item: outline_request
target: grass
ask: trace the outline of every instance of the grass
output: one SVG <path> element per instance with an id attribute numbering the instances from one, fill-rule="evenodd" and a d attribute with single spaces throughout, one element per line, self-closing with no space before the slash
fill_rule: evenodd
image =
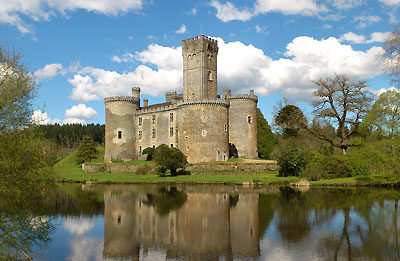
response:
<path id="1" fill-rule="evenodd" d="M 54 166 L 56 180 L 68 182 L 84 182 L 89 181 L 99 183 L 210 183 L 241 184 L 247 181 L 251 181 L 255 183 L 272 184 L 286 184 L 299 181 L 301 178 L 293 177 L 278 177 L 278 171 L 242 171 L 232 170 L 226 171 L 196 170 L 192 171 L 193 175 L 172 176 L 160 177 L 159 175 L 150 173 L 145 175 L 138 175 L 131 173 L 113 173 L 109 172 L 91 173 L 85 173 L 80 166 L 75 163 L 76 152 L 72 152 Z M 375 173 L 370 175 L 345 178 L 329 179 L 323 179 L 310 182 L 312 186 L 321 186 L 325 185 L 332 186 L 394 186 L 400 184 L 400 176 L 392 174 L 379 173 Z M 99 147 L 99 156 L 91 163 L 103 163 L 104 152 L 104 148 Z M 150 164 L 148 161 L 135 160 L 127 163 L 129 164 Z M 242 159 L 238 158 L 234 160 L 239 163 Z M 232 163 L 228 160 L 227 164 Z"/>

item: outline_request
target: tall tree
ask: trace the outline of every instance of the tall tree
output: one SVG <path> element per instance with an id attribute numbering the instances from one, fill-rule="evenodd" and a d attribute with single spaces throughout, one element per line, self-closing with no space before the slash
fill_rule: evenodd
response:
<path id="1" fill-rule="evenodd" d="M 393 81 L 398 84 L 400 83 L 400 31 L 398 27 L 396 27 L 393 32 L 390 33 L 389 37 L 388 37 L 384 40 L 383 44 L 385 51 L 384 56 L 385 60 L 384 63 L 385 70 L 392 74 L 393 78 Z"/>
<path id="2" fill-rule="evenodd" d="M 272 151 L 277 142 L 276 138 L 272 132 L 270 127 L 259 108 L 257 108 L 257 148 L 259 155 L 260 158 L 265 159 L 269 159 L 270 154 Z"/>
<path id="3" fill-rule="evenodd" d="M 280 128 L 281 132 L 284 137 L 295 137 L 298 135 L 298 131 L 305 128 L 307 124 L 307 121 L 301 109 L 294 105 L 289 104 L 280 109 L 274 119 L 274 124 Z"/>
<path id="4" fill-rule="evenodd" d="M 348 77 L 340 74 L 335 74 L 333 77 L 321 78 L 313 82 L 318 86 L 317 90 L 313 92 L 314 97 L 316 98 L 312 105 L 315 107 L 314 113 L 318 116 L 316 117 L 328 120 L 331 124 L 337 128 L 337 137 L 333 138 L 329 137 L 323 133 L 310 128 L 308 130 L 322 140 L 329 142 L 331 146 L 339 148 L 343 155 L 346 154 L 348 147 L 357 145 L 349 143 L 349 139 L 357 132 L 360 121 L 365 114 L 369 111 L 370 103 L 372 99 L 369 95 L 365 81 L 351 82 Z"/>
<path id="5" fill-rule="evenodd" d="M 80 143 L 78 148 L 76 162 L 79 164 L 86 162 L 91 162 L 91 160 L 96 158 L 98 153 L 97 149 L 96 148 L 96 144 L 90 136 L 86 135 L 84 135 L 81 142 Z"/>

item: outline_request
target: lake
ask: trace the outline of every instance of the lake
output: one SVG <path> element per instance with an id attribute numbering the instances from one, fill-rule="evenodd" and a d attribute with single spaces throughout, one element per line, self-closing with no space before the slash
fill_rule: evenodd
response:
<path id="1" fill-rule="evenodd" d="M 290 187 L 194 186 L 122 185 L 94 185 L 66 184 L 59 185 L 51 193 L 51 204 L 48 210 L 48 219 L 56 228 L 47 249 L 36 258 L 42 260 L 102 260 L 106 259 L 129 260 L 163 260 L 168 259 L 213 260 L 398 260 L 400 256 L 398 228 L 399 221 L 398 210 L 399 190 L 363 188 L 321 188 L 299 189 Z"/>

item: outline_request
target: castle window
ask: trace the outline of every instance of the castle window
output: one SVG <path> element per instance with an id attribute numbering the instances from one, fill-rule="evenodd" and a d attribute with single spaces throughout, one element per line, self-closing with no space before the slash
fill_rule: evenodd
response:
<path id="1" fill-rule="evenodd" d="M 249 124 L 251 124 L 252 120 L 252 117 L 250 116 L 249 115 L 247 119 Z"/>
<path id="2" fill-rule="evenodd" d="M 121 139 L 122 137 L 122 131 L 118 131 L 118 139 Z"/>
<path id="3" fill-rule="evenodd" d="M 208 74 L 208 80 L 212 81 L 213 80 L 212 77 L 212 71 L 209 71 Z"/>
<path id="4" fill-rule="evenodd" d="M 224 126 L 224 130 L 226 134 L 228 132 L 228 128 L 226 123 Z"/>
<path id="5" fill-rule="evenodd" d="M 155 145 L 151 146 L 154 148 L 155 148 Z"/>
<path id="6" fill-rule="evenodd" d="M 173 136 L 174 134 L 174 128 L 172 127 L 170 127 L 170 136 Z"/>
<path id="7" fill-rule="evenodd" d="M 156 138 L 156 129 L 153 128 L 152 131 L 152 138 Z"/>
<path id="8" fill-rule="evenodd" d="M 142 154 L 142 146 L 139 146 L 139 154 Z"/>
<path id="9" fill-rule="evenodd" d="M 170 122 L 173 122 L 174 118 L 174 117 L 173 113 L 170 113 Z"/>
<path id="10" fill-rule="evenodd" d="M 138 121 L 138 125 L 141 126 L 142 126 L 142 117 L 139 117 Z"/>
<path id="11" fill-rule="evenodd" d="M 139 139 L 142 139 L 142 131 L 139 131 L 138 136 Z"/>
<path id="12" fill-rule="evenodd" d="M 152 123 L 154 124 L 156 120 L 156 115 L 152 115 Z"/>
<path id="13" fill-rule="evenodd" d="M 173 144 L 170 144 L 170 147 L 174 147 Z"/>

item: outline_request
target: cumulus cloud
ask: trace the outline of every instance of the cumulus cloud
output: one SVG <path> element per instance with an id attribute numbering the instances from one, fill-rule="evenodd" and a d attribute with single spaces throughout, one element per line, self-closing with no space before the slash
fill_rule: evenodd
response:
<path id="1" fill-rule="evenodd" d="M 33 124 L 42 125 L 48 125 L 52 124 L 61 123 L 61 120 L 56 118 L 55 119 L 51 119 L 51 117 L 45 112 L 43 112 L 39 110 L 35 110 L 32 115 L 31 117 L 31 121 Z"/>
<path id="2" fill-rule="evenodd" d="M 96 111 L 92 108 L 90 107 L 86 107 L 86 105 L 84 104 L 78 104 L 80 105 L 73 106 L 69 109 L 67 109 L 65 113 L 65 117 L 83 119 L 92 119 L 98 117 L 98 115 Z"/>
<path id="3" fill-rule="evenodd" d="M 39 80 L 46 78 L 52 78 L 58 74 L 62 72 L 63 68 L 64 67 L 60 64 L 56 63 L 52 64 L 48 64 L 44 66 L 44 67 L 37 70 L 34 74 L 35 77 Z"/>
<path id="4" fill-rule="evenodd" d="M 370 90 L 370 91 L 374 96 L 377 100 L 378 99 L 380 95 L 388 91 L 394 91 L 400 93 L 400 90 L 394 87 L 391 87 L 387 89 L 386 88 L 382 88 L 378 90 Z"/>
<path id="5" fill-rule="evenodd" d="M 241 10 L 232 3 L 228 1 L 224 4 L 217 0 L 212 0 L 210 6 L 214 7 L 217 11 L 217 18 L 224 22 L 228 22 L 234 20 L 246 21 L 251 19 L 252 17 L 260 14 L 264 14 L 272 12 L 278 12 L 282 13 L 286 15 L 300 15 L 309 16 L 318 14 L 318 13 L 327 11 L 327 7 L 323 5 L 319 5 L 313 0 L 299 0 L 295 1 L 289 0 L 257 0 L 253 7 L 251 8 L 246 7 Z"/>
<path id="6" fill-rule="evenodd" d="M 104 260 L 103 251 L 104 241 L 103 237 L 96 238 L 94 237 L 76 237 L 69 241 L 71 250 L 67 260 Z"/>
<path id="7" fill-rule="evenodd" d="M 394 5 L 398 5 L 400 4 L 400 0 L 378 0 L 381 2 L 387 5 L 394 6 Z"/>
<path id="8" fill-rule="evenodd" d="M 370 39 L 368 40 L 367 41 L 364 35 L 359 35 L 352 32 L 349 32 L 344 34 L 339 38 L 339 41 L 346 41 L 351 43 L 362 44 L 367 43 L 382 42 L 386 40 L 390 35 L 390 32 L 374 32 L 370 34 Z"/>
<path id="9" fill-rule="evenodd" d="M 94 0 L 86 1 L 64 0 L 15 0 L 11 1 L 1 1 L 0 16 L 0 23 L 7 24 L 17 27 L 18 30 L 23 33 L 33 33 L 33 27 L 25 22 L 21 17 L 28 17 L 35 21 L 43 20 L 45 21 L 49 21 L 51 17 L 58 15 L 56 14 L 66 15 L 67 12 L 81 9 L 89 12 L 93 12 L 110 16 L 116 16 L 121 13 L 126 13 L 132 10 L 137 10 L 142 8 L 142 0 L 102 0 L 92 1 Z"/>
<path id="10" fill-rule="evenodd" d="M 182 24 L 180 28 L 179 29 L 174 32 L 180 34 L 181 34 L 185 33 L 187 29 L 185 24 Z"/>
<path id="11" fill-rule="evenodd" d="M 258 94 L 265 95 L 280 91 L 283 96 L 290 97 L 296 95 L 298 99 L 309 99 L 311 92 L 315 87 L 312 82 L 320 77 L 331 76 L 334 72 L 346 74 L 354 80 L 369 78 L 382 73 L 382 65 L 377 58 L 385 51 L 380 47 L 372 47 L 366 51 L 356 51 L 349 45 L 343 44 L 340 40 L 333 37 L 326 39 L 318 40 L 310 37 L 303 36 L 294 38 L 287 46 L 284 57 L 274 60 L 265 54 L 262 50 L 251 45 L 246 45 L 239 41 L 227 42 L 217 37 L 219 47 L 218 64 L 218 80 L 219 90 L 226 88 L 231 88 L 233 92 L 246 92 L 250 89 L 255 89 Z M 154 96 L 161 96 L 167 91 L 182 91 L 182 62 L 181 47 L 166 47 L 153 44 L 143 51 L 135 53 L 135 59 L 143 64 L 135 68 L 133 72 L 122 73 L 91 67 L 86 67 L 69 80 L 74 87 L 72 93 L 71 98 L 81 101 L 97 100 L 108 96 L 123 95 L 130 95 L 132 86 L 141 86 L 142 93 Z"/>

